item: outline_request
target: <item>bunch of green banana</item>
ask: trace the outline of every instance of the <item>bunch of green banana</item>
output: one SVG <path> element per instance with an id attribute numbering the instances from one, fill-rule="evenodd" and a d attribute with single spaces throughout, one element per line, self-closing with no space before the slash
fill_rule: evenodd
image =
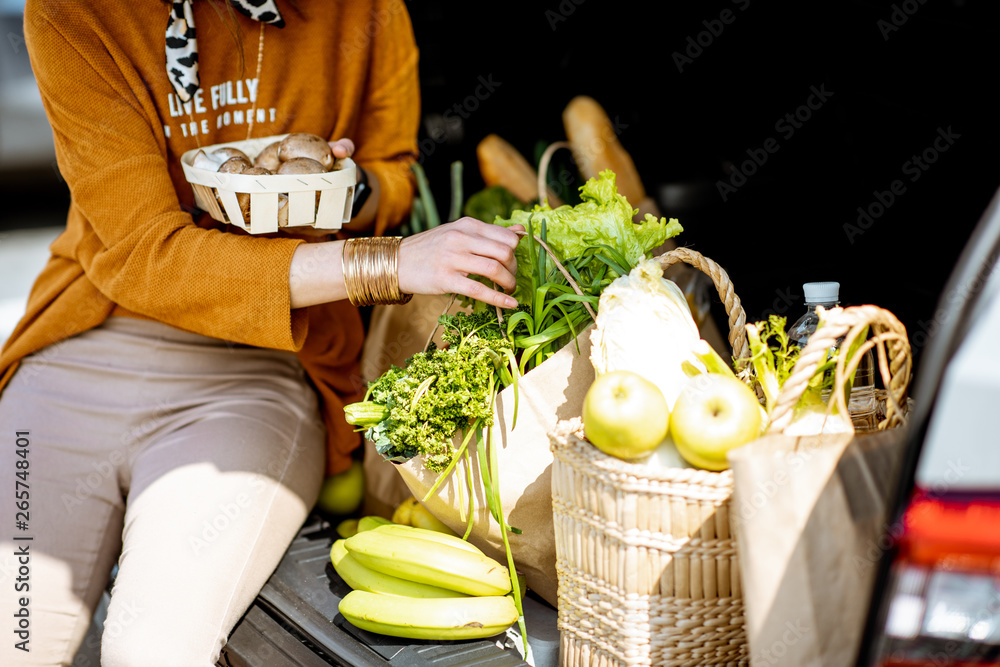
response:
<path id="1" fill-rule="evenodd" d="M 376 517 L 364 517 L 359 520 L 358 532 L 349 538 L 336 540 L 331 550 L 331 560 L 336 571 L 353 590 L 341 600 L 339 611 L 352 625 L 372 632 L 406 638 L 444 640 L 484 638 L 499 634 L 518 621 L 518 612 L 512 598 L 510 577 L 506 568 L 463 539 L 446 533 L 393 523 Z"/>

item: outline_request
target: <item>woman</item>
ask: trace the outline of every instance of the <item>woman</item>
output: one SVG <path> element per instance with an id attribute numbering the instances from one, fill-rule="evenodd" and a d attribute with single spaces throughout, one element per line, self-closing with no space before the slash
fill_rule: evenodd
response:
<path id="1" fill-rule="evenodd" d="M 67 223 L 31 293 L 28 309 L 0 355 L 0 437 L 10 440 L 0 452 L 5 533 L 0 535 L 0 614 L 16 627 L 0 649 L 0 664 L 70 664 L 116 560 L 120 564 L 102 640 L 102 665 L 211 665 L 315 502 L 323 476 L 345 469 L 360 438 L 343 420 L 342 405 L 359 397 L 357 362 L 364 331 L 357 304 L 404 301 L 408 294 L 460 293 L 506 309 L 517 304 L 507 295 L 467 277 L 480 274 L 508 291 L 514 288 L 516 232 L 466 218 L 387 245 L 372 245 L 407 214 L 414 193 L 409 168 L 416 154 L 419 97 L 415 40 L 402 0 L 284 2 L 269 0 L 73 3 L 62 0 L 28 0 L 24 35 L 53 130 L 60 167 L 72 197 Z M 196 210 L 178 158 L 194 147 L 290 132 L 306 132 L 328 138 L 337 157 L 353 156 L 372 190 L 341 238 L 256 237 L 213 222 Z"/>

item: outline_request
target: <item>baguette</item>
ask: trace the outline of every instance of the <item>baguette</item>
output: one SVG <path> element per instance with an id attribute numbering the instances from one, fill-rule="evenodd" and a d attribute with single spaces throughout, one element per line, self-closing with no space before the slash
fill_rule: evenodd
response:
<path id="1" fill-rule="evenodd" d="M 639 208 L 640 203 L 647 207 L 656 205 L 647 196 L 633 161 L 619 141 L 611 121 L 599 103 L 589 96 L 581 95 L 572 98 L 562 113 L 564 127 L 575 161 L 584 179 L 596 178 L 603 169 L 611 169 L 616 175 L 617 189 L 633 207 Z"/>
<path id="2" fill-rule="evenodd" d="M 481 175 L 486 186 L 500 185 L 506 188 L 518 199 L 525 203 L 538 200 L 537 172 L 519 152 L 508 142 L 496 134 L 489 134 L 480 141 L 476 150 Z M 549 207 L 555 208 L 563 203 L 549 188 L 547 195 Z"/>

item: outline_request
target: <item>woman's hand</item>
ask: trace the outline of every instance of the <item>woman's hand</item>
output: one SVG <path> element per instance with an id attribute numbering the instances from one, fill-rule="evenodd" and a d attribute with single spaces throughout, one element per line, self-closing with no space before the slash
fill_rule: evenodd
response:
<path id="1" fill-rule="evenodd" d="M 524 230 L 520 225 L 507 228 L 466 217 L 444 224 L 404 239 L 399 249 L 398 272 L 399 287 L 402 292 L 420 294 L 461 294 L 501 308 L 515 308 L 518 304 L 514 298 L 469 277 L 470 274 L 481 276 L 497 284 L 506 292 L 512 292 L 516 286 L 515 274 L 517 266 L 514 251 L 520 238 L 515 232 Z"/>
<path id="2" fill-rule="evenodd" d="M 341 159 L 352 156 L 355 150 L 355 147 L 352 140 L 345 138 L 334 141 L 328 142 L 333 153 L 335 159 Z"/>

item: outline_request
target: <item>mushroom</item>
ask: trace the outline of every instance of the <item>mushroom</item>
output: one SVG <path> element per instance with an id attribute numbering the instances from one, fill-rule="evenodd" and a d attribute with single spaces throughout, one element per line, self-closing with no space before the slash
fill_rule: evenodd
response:
<path id="1" fill-rule="evenodd" d="M 252 167 L 252 165 L 248 158 L 236 156 L 228 159 L 219 166 L 218 171 L 220 173 L 232 173 L 239 174 Z"/>
<path id="2" fill-rule="evenodd" d="M 218 169 L 218 173 L 240 174 L 251 166 L 247 159 L 239 157 L 233 157 L 226 160 Z M 245 215 L 248 219 L 249 200 L 249 196 L 247 195 L 246 207 L 247 211 Z M 244 203 L 240 198 L 239 193 L 237 193 L 237 199 L 240 204 L 241 208 L 244 208 Z M 221 201 L 216 190 L 216 197 L 220 204 L 220 207 L 224 208 Z"/>
<path id="3" fill-rule="evenodd" d="M 280 162 L 278 154 L 278 149 L 281 142 L 273 142 L 261 150 L 254 160 L 254 167 L 264 167 L 272 172 L 276 171 L 280 166 Z"/>
<path id="4" fill-rule="evenodd" d="M 320 163 L 323 167 L 324 171 L 328 171 L 333 167 L 334 157 L 329 144 L 326 140 L 316 135 L 305 133 L 291 133 L 281 140 L 278 150 L 278 156 L 283 163 L 296 158 L 310 158 Z"/>
<path id="5" fill-rule="evenodd" d="M 328 170 L 322 164 L 313 158 L 305 157 L 295 157 L 284 161 L 279 168 L 277 174 L 311 174 L 324 173 Z"/>
<path id="6" fill-rule="evenodd" d="M 245 223 L 249 222 L 250 216 L 250 204 L 251 198 L 249 193 L 241 192 L 237 192 L 236 195 Z M 245 169 L 241 174 L 250 176 L 257 175 L 272 175 L 271 171 L 265 168 L 253 166 Z"/>
<path id="7" fill-rule="evenodd" d="M 203 150 L 199 149 L 192 160 L 192 166 L 196 168 L 209 170 L 212 171 L 217 171 L 222 161 L 218 156 L 210 156 Z"/>
<path id="8" fill-rule="evenodd" d="M 248 193 L 237 192 L 236 195 L 243 219 L 241 224 L 248 225 L 250 221 L 250 194 Z"/>
<path id="9" fill-rule="evenodd" d="M 218 157 L 220 161 L 224 162 L 229 159 L 235 157 L 240 157 L 244 159 L 248 162 L 252 162 L 245 152 L 239 149 L 231 147 L 222 147 L 213 151 L 213 155 Z"/>
<path id="10" fill-rule="evenodd" d="M 279 227 L 286 227 L 288 224 L 288 195 L 281 192 L 278 196 L 278 207 L 277 218 Z"/>
<path id="11" fill-rule="evenodd" d="M 278 174 L 312 174 L 325 173 L 327 170 L 318 162 L 310 158 L 301 157 L 290 159 L 282 164 L 278 171 Z M 316 192 L 316 204 L 318 207 L 320 201 L 321 193 L 318 189 Z"/>

